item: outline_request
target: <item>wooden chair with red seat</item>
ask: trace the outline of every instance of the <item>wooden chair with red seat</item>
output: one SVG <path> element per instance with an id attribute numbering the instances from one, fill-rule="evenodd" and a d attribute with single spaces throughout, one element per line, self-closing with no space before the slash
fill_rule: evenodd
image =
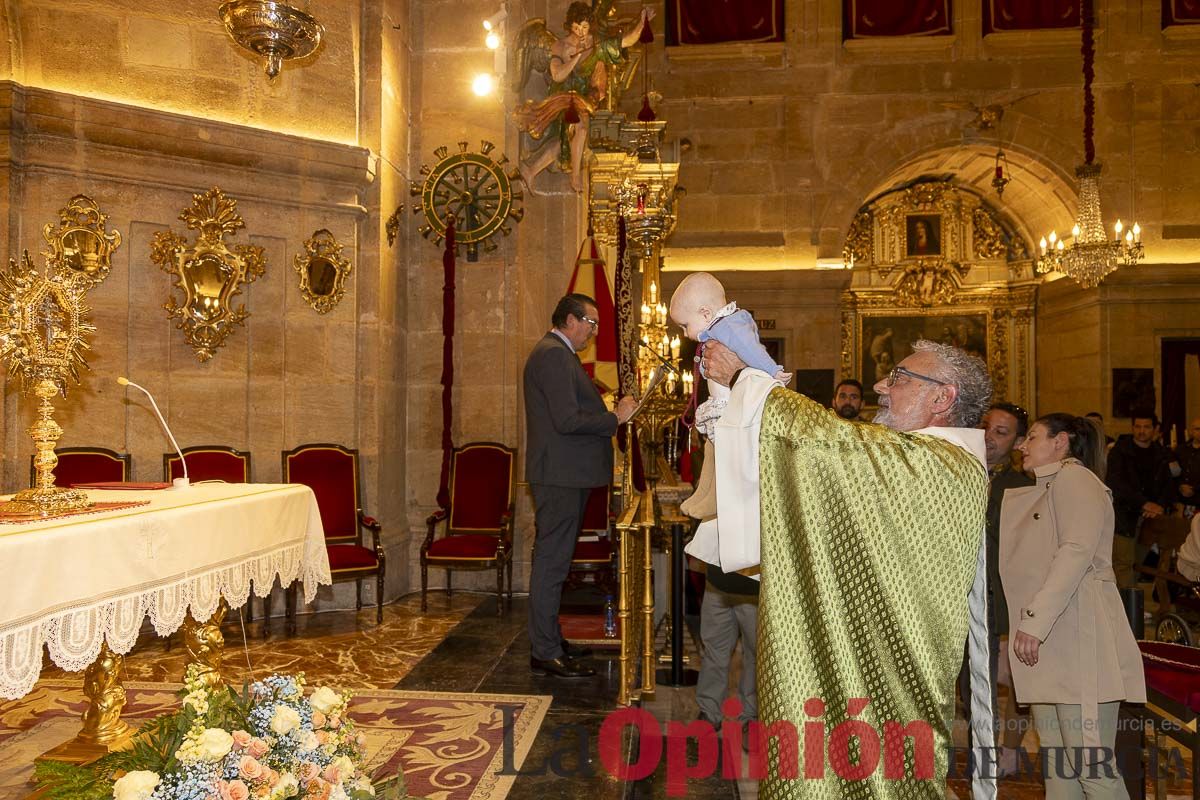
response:
<path id="1" fill-rule="evenodd" d="M 579 585 L 588 581 L 589 576 L 593 576 L 594 583 L 607 593 L 616 594 L 616 550 L 612 532 L 615 516 L 611 509 L 611 485 L 593 488 L 589 496 L 567 579 L 568 585 Z"/>
<path id="2" fill-rule="evenodd" d="M 187 465 L 190 482 L 213 481 L 220 481 L 228 483 L 251 483 L 251 453 L 244 451 L 240 451 L 230 447 L 217 445 L 203 445 L 183 448 L 182 452 Z M 171 482 L 177 478 L 183 477 L 183 464 L 178 453 L 173 452 L 163 454 L 163 470 L 165 482 Z"/>
<path id="3" fill-rule="evenodd" d="M 219 481 L 227 483 L 251 483 L 251 453 L 221 445 L 200 445 L 181 449 L 187 464 L 189 480 L 193 483 L 205 481 Z M 163 453 L 163 481 L 169 483 L 184 476 L 183 464 L 177 452 Z M 271 603 L 269 594 L 263 598 L 264 617 L 263 636 L 269 635 Z M 251 595 L 245 607 L 247 621 L 254 621 Z"/>
<path id="4" fill-rule="evenodd" d="M 493 442 L 474 442 L 454 449 L 451 462 L 449 507 L 439 509 L 427 519 L 427 535 L 420 549 L 422 597 L 422 611 L 427 610 L 428 567 L 432 566 L 446 569 L 446 595 L 451 595 L 451 574 L 454 569 L 472 570 L 495 569 L 497 576 L 497 615 L 503 611 L 504 579 L 507 571 L 508 600 L 511 605 L 512 585 L 512 536 L 515 507 L 515 449 Z M 446 530 L 443 538 L 435 539 L 437 526 L 444 521 Z"/>
<path id="5" fill-rule="evenodd" d="M 131 472 L 131 456 L 104 448 L 94 447 L 68 447 L 54 450 L 58 459 L 54 472 L 56 486 L 68 488 L 76 484 L 107 482 L 122 482 L 130 480 Z M 36 472 L 31 454 L 30 461 L 30 486 L 35 482 Z"/>
<path id="6" fill-rule="evenodd" d="M 381 541 L 381 525 L 362 511 L 358 451 L 330 443 L 310 443 L 282 453 L 282 474 L 284 483 L 300 483 L 313 489 L 322 520 L 333 581 L 356 580 L 356 609 L 362 609 L 362 578 L 376 576 L 377 623 L 382 623 L 383 594 L 386 563 Z M 363 542 L 363 528 L 372 533 L 372 543 L 369 548 Z M 295 583 L 289 589 L 289 608 L 294 607 Z"/>

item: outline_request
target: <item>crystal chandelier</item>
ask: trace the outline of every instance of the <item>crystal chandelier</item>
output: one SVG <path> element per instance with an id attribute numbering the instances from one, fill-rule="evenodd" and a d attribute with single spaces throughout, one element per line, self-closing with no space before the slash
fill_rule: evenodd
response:
<path id="1" fill-rule="evenodd" d="M 1136 222 L 1127 230 L 1119 218 L 1114 226 L 1114 238 L 1108 238 L 1103 224 L 1100 203 L 1099 181 L 1102 168 L 1095 160 L 1095 149 L 1093 137 L 1095 104 L 1092 89 L 1094 71 L 1093 0 L 1083 0 L 1081 12 L 1084 85 L 1084 129 L 1085 163 L 1075 168 L 1079 184 L 1079 208 L 1077 221 L 1072 229 L 1073 241 L 1068 245 L 1053 231 L 1039 242 L 1041 254 L 1036 266 L 1039 273 L 1055 271 L 1066 274 L 1084 288 L 1094 288 L 1110 273 L 1120 266 L 1135 266 L 1144 255 L 1141 239 L 1141 226 Z"/>

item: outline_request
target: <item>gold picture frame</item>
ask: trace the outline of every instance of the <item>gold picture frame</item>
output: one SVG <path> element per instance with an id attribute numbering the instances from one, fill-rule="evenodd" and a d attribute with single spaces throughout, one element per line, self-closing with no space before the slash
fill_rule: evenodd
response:
<path id="1" fill-rule="evenodd" d="M 299 289 L 307 304 L 320 314 L 326 314 L 337 306 L 346 292 L 346 282 L 353 269 L 350 261 L 342 256 L 343 247 L 328 229 L 320 229 L 304 242 L 304 252 L 294 256 L 293 267 L 300 277 Z"/>

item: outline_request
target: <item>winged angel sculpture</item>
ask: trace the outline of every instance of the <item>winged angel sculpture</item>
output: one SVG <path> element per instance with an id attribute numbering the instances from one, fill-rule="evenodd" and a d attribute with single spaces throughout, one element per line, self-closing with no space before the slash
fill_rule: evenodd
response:
<path id="1" fill-rule="evenodd" d="M 597 35 L 598 23 L 608 16 L 614 0 L 594 0 L 590 3 L 576 0 L 568 7 L 564 24 L 567 34 L 559 38 L 547 28 L 545 18 L 532 18 L 520 28 L 515 39 L 514 91 L 522 92 L 534 71 L 545 75 L 547 88 L 545 97 L 539 101 L 528 99 L 513 113 L 518 127 L 537 143 L 531 156 L 520 163 L 520 175 L 532 192 L 533 181 L 539 173 L 554 164 L 571 175 L 571 185 L 577 193 L 583 189 L 582 168 L 590 117 L 606 98 L 609 88 L 610 69 L 625 59 L 625 50 L 638 42 L 644 28 L 654 16 L 653 10 L 644 8 L 636 24 L 623 35 Z"/>

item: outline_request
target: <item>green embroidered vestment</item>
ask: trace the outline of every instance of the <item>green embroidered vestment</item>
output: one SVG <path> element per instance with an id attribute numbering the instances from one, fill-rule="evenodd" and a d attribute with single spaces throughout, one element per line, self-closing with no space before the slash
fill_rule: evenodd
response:
<path id="1" fill-rule="evenodd" d="M 983 530 L 988 484 L 983 466 L 969 451 L 940 438 L 847 421 L 795 392 L 776 389 L 766 401 L 760 434 L 761 528 L 761 587 L 757 669 L 760 717 L 765 727 L 778 720 L 792 723 L 799 737 L 798 777 L 781 777 L 778 748 L 772 746 L 768 778 L 760 786 L 764 800 L 787 798 L 944 798 L 956 678 L 963 659 L 968 623 L 968 601 Z M 884 733 L 915 722 L 932 728 L 934 777 L 917 779 L 914 738 Z M 858 698 L 870 699 L 865 709 L 854 708 L 851 718 L 864 721 L 878 736 L 877 765 L 871 771 L 871 746 L 836 729 L 847 717 L 847 703 Z M 824 754 L 805 753 L 805 723 L 824 723 Z M 823 714 L 810 702 L 812 697 L 824 702 Z"/>

